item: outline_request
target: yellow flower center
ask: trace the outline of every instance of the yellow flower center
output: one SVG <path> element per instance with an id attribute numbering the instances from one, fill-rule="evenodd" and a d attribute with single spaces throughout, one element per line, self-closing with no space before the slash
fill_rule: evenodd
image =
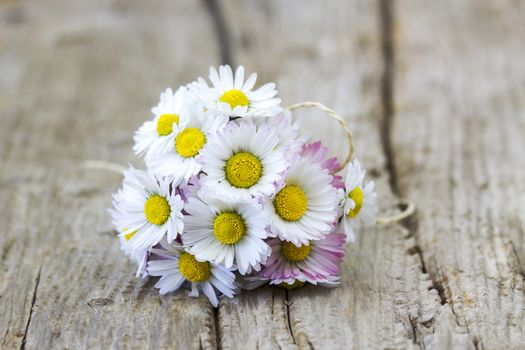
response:
<path id="1" fill-rule="evenodd" d="M 211 275 L 210 262 L 200 262 L 196 260 L 194 256 L 185 252 L 180 255 L 179 260 L 179 271 L 188 281 L 193 282 L 201 282 L 205 281 L 209 279 Z"/>
<path id="2" fill-rule="evenodd" d="M 144 212 L 147 220 L 151 223 L 155 225 L 161 225 L 165 223 L 168 219 L 170 215 L 171 211 L 170 206 L 168 202 L 164 197 L 158 195 L 154 195 L 149 197 L 144 206 Z"/>
<path id="3" fill-rule="evenodd" d="M 285 282 L 280 283 L 279 286 L 286 289 L 291 290 L 299 288 L 303 286 L 304 286 L 305 282 L 299 281 L 300 280 L 296 280 L 291 284 L 289 284 Z"/>
<path id="4" fill-rule="evenodd" d="M 176 136 L 175 143 L 175 147 L 178 154 L 185 158 L 195 157 L 205 144 L 206 142 L 206 136 L 197 128 L 191 127 L 185 129 Z"/>
<path id="5" fill-rule="evenodd" d="M 240 241 L 244 237 L 246 230 L 245 222 L 241 215 L 234 212 L 223 212 L 215 218 L 213 227 L 215 236 L 219 242 L 223 244 L 232 245 Z"/>
<path id="6" fill-rule="evenodd" d="M 225 102 L 229 104 L 232 109 L 233 109 L 238 106 L 247 106 L 249 105 L 249 101 L 246 95 L 240 90 L 236 89 L 232 89 L 224 93 L 219 99 L 221 102 Z"/>
<path id="7" fill-rule="evenodd" d="M 363 192 L 361 188 L 360 187 L 356 187 L 349 193 L 348 197 L 354 201 L 355 205 L 353 209 L 350 209 L 347 215 L 351 217 L 352 218 L 356 217 L 360 211 L 363 205 Z"/>
<path id="8" fill-rule="evenodd" d="M 124 235 L 125 240 L 128 241 L 134 236 L 137 231 L 136 229 L 135 231 L 128 233 Z"/>
<path id="9" fill-rule="evenodd" d="M 262 175 L 262 165 L 259 159 L 251 153 L 245 152 L 240 152 L 229 158 L 226 164 L 226 178 L 229 182 L 232 185 L 239 188 L 249 188 L 258 182 Z"/>
<path id="10" fill-rule="evenodd" d="M 178 124 L 179 120 L 179 116 L 176 114 L 162 114 L 159 118 L 157 122 L 157 131 L 158 135 L 163 136 L 165 136 L 169 134 L 173 131 L 173 124 L 176 123 Z"/>
<path id="11" fill-rule="evenodd" d="M 296 221 L 302 218 L 305 213 L 307 209 L 307 198 L 303 190 L 297 186 L 287 185 L 282 189 L 278 192 L 273 202 L 276 213 L 285 221 Z"/>
<path id="12" fill-rule="evenodd" d="M 310 244 L 302 245 L 298 247 L 291 242 L 285 241 L 281 245 L 281 250 L 282 254 L 288 261 L 293 262 L 299 262 L 304 261 L 308 257 L 311 250 Z"/>

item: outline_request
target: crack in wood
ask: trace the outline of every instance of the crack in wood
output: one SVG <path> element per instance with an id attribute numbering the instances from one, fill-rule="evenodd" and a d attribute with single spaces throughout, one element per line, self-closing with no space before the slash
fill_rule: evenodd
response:
<path id="1" fill-rule="evenodd" d="M 515 266 L 517 267 L 517 271 L 515 271 L 516 273 L 521 275 L 525 278 L 525 272 L 523 268 L 522 262 L 520 260 L 514 241 L 512 239 L 508 241 L 511 248 L 511 256 L 515 259 L 516 263 Z M 525 232 L 521 231 L 521 236 L 525 236 Z"/>
<path id="2" fill-rule="evenodd" d="M 380 8 L 383 58 L 384 62 L 384 68 L 381 83 L 381 93 L 383 113 L 380 129 L 382 145 L 386 159 L 386 168 L 389 174 L 392 193 L 402 195 L 400 188 L 394 154 L 394 148 L 392 138 L 392 133 L 395 114 L 395 91 L 394 93 L 396 45 L 394 37 L 394 19 L 396 2 L 391 0 L 380 0 Z M 457 326 L 465 329 L 467 334 L 471 334 L 468 324 L 462 325 L 454 307 L 448 285 L 447 277 L 440 272 L 434 273 L 426 268 L 428 261 L 425 257 L 423 249 L 418 244 L 418 222 L 417 217 L 409 220 L 405 220 L 402 224 L 416 241 L 416 245 L 408 250 L 408 254 L 417 254 L 421 265 L 421 272 L 428 275 L 432 284 L 432 288 L 436 290 L 442 305 L 448 305 L 452 315 L 452 320 Z M 416 319 L 408 317 L 412 328 L 414 344 L 424 349 L 425 343 L 418 336 L 418 323 Z M 481 349 L 485 347 L 478 337 L 472 337 L 469 344 L 475 349 Z M 422 323 L 425 327 L 429 328 L 437 321 L 435 316 L 431 321 Z M 522 266 L 518 261 L 518 266 Z M 516 258 L 519 255 L 515 253 Z"/>
<path id="3" fill-rule="evenodd" d="M 308 339 L 306 339 L 307 343 L 309 346 L 311 350 L 315 350 L 315 348 L 311 341 Z"/>
<path id="4" fill-rule="evenodd" d="M 380 126 L 381 145 L 386 159 L 386 169 L 388 173 L 390 186 L 393 193 L 399 195 L 398 185 L 395 168 L 391 135 L 394 112 L 393 103 L 394 55 L 393 23 L 393 11 L 394 1 L 388 0 L 380 0 L 379 5 L 381 29 L 381 38 L 383 61 L 383 73 L 381 79 L 381 100 L 383 112 L 382 119 Z"/>
<path id="5" fill-rule="evenodd" d="M 27 336 L 33 313 L 35 304 L 36 302 L 36 298 L 41 275 L 42 265 L 40 265 L 37 276 L 35 282 L 35 286 L 32 297 L 30 311 L 24 332 L 23 338 L 20 346 L 20 350 L 24 350 L 26 346 Z"/>
<path id="6" fill-rule="evenodd" d="M 483 344 L 480 344 L 480 340 L 478 338 L 474 338 L 473 341 L 473 343 L 475 350 L 484 349 Z"/>
<path id="7" fill-rule="evenodd" d="M 220 328 L 219 311 L 219 307 L 215 308 L 214 307 L 212 311 L 213 313 L 213 323 L 215 335 L 216 349 L 220 349 L 222 348 L 221 339 Z"/>
<path id="8" fill-rule="evenodd" d="M 410 255 L 415 255 L 417 254 L 421 262 L 421 269 L 423 273 L 427 273 L 427 270 L 424 262 L 423 255 L 422 251 L 420 246 L 416 244 L 412 247 L 408 249 L 407 253 Z"/>
<path id="9" fill-rule="evenodd" d="M 289 291 L 285 289 L 285 301 L 284 301 L 286 313 L 286 317 L 288 328 L 288 330 L 291 336 L 293 344 L 297 344 L 296 341 L 294 333 L 290 315 L 290 306 L 291 304 L 289 296 Z"/>
<path id="10" fill-rule="evenodd" d="M 221 63 L 226 64 L 233 65 L 233 51 L 231 45 L 231 39 L 230 35 L 222 10 L 221 3 L 216 0 L 203 0 L 207 8 L 213 22 L 217 36 L 217 40 L 219 48 Z"/>
<path id="11" fill-rule="evenodd" d="M 408 317 L 411 325 L 412 331 L 412 338 L 413 344 L 419 344 L 417 334 L 417 321 L 415 320 L 410 316 Z"/>
<path id="12" fill-rule="evenodd" d="M 397 175 L 392 137 L 392 132 L 395 113 L 394 106 L 395 53 L 394 24 L 394 14 L 396 3 L 392 0 L 380 0 L 379 7 L 382 39 L 383 72 L 381 80 L 381 100 L 383 112 L 380 128 L 381 143 L 386 160 L 386 169 L 388 173 L 390 186 L 393 193 L 398 196 L 400 195 L 399 183 Z M 428 274 L 432 284 L 432 288 L 436 290 L 440 299 L 440 303 L 444 305 L 448 303 L 445 292 L 445 287 L 441 280 L 431 273 Z M 407 251 L 408 254 L 413 255 L 417 254 L 420 264 L 422 274 L 427 274 L 427 270 L 423 251 L 420 246 L 417 244 Z M 409 233 L 409 237 L 413 237 L 417 241 L 417 216 L 404 221 L 400 224 L 407 229 Z M 423 348 L 424 346 L 417 336 L 417 322 L 411 317 L 409 317 L 413 335 L 413 343 Z M 453 313 L 455 323 L 459 325 L 459 321 L 457 316 L 454 312 L 452 305 L 448 304 Z M 430 327 L 435 321 L 435 317 L 428 325 L 428 321 L 425 327 Z"/>

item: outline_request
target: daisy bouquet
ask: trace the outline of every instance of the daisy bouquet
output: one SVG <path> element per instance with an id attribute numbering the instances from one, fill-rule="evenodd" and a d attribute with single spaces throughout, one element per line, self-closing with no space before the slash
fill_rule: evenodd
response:
<path id="1" fill-rule="evenodd" d="M 138 264 L 137 276 L 159 276 L 156 286 L 162 295 L 185 287 L 191 296 L 206 295 L 214 306 L 218 306 L 218 295 L 233 297 L 240 287 L 251 288 L 266 284 L 295 288 L 306 284 L 336 286 L 340 279 L 340 266 L 345 253 L 345 242 L 354 240 L 361 224 L 374 224 L 376 212 L 374 182 L 365 182 L 365 172 L 357 159 L 350 162 L 353 149 L 350 132 L 343 119 L 327 108 L 317 103 L 306 103 L 283 109 L 274 83 L 268 83 L 256 89 L 256 73 L 245 78 L 244 68 L 240 65 L 234 73 L 228 65 L 218 69 L 210 68 L 209 81 L 201 78 L 174 91 L 168 88 L 160 96 L 160 102 L 152 110 L 153 118 L 142 125 L 135 133 L 134 152 L 144 159 L 146 170 L 125 169 L 122 187 L 113 196 L 112 221 L 118 232 L 122 250 Z M 339 121 L 349 136 L 350 148 L 347 157 L 341 164 L 320 141 L 312 142 L 299 133 L 299 122 L 292 120 L 291 111 L 297 107 L 319 107 Z M 345 171 L 345 178 L 337 174 Z"/>

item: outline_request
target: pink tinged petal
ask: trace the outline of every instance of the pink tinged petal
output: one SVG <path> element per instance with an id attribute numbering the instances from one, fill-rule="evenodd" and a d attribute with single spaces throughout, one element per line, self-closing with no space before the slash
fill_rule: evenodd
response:
<path id="1" fill-rule="evenodd" d="M 292 267 L 291 263 L 287 262 L 284 264 L 284 268 L 283 273 L 285 278 L 290 278 L 292 275 Z"/>
<path id="2" fill-rule="evenodd" d="M 332 275 L 339 273 L 339 269 L 338 265 L 337 265 L 325 257 L 315 254 L 310 257 L 309 262 L 310 263 L 315 264 L 320 267 L 324 272 L 325 270 L 325 274 Z"/>
<path id="3" fill-rule="evenodd" d="M 270 270 L 271 270 L 275 269 L 278 264 L 280 260 L 279 259 L 276 255 L 271 255 L 266 261 L 263 265 L 265 266 L 265 269 Z"/>
<path id="4" fill-rule="evenodd" d="M 277 278 L 281 278 L 284 274 L 284 268 L 286 263 L 283 258 L 275 264 L 264 269 L 261 275 L 270 278 L 274 279 Z"/>
<path id="5" fill-rule="evenodd" d="M 276 263 L 268 266 L 267 266 L 261 270 L 260 274 L 262 277 L 266 277 L 268 278 L 275 274 L 280 264 Z"/>
<path id="6" fill-rule="evenodd" d="M 330 274 L 321 267 L 316 261 L 310 258 L 302 262 L 298 263 L 299 266 L 303 272 L 307 271 L 323 278 L 329 275 Z"/>
<path id="7" fill-rule="evenodd" d="M 309 272 L 311 271 L 306 270 L 302 270 L 303 274 L 308 277 L 308 278 L 310 282 L 314 282 L 318 280 L 319 278 L 320 277 L 316 274 Z"/>
<path id="8" fill-rule="evenodd" d="M 333 261 L 338 261 L 342 259 L 343 258 L 345 253 L 344 249 L 343 249 L 339 247 L 323 246 L 323 247 L 316 250 L 316 253 L 320 254 L 324 256 L 328 256 L 329 258 L 333 256 L 334 257 Z"/>

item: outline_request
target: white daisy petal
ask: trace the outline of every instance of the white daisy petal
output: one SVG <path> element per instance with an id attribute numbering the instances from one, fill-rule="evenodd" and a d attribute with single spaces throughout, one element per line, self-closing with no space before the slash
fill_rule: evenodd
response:
<path id="1" fill-rule="evenodd" d="M 244 79 L 244 67 L 241 65 L 242 66 L 238 66 L 236 70 L 235 75 L 234 89 L 241 90 L 243 85 Z"/>
<path id="2" fill-rule="evenodd" d="M 281 182 L 285 171 L 288 165 L 282 149 L 275 147 L 279 141 L 277 135 L 271 130 L 267 128 L 257 128 L 255 124 L 248 120 L 237 123 L 231 123 L 221 132 L 216 134 L 203 149 L 200 160 L 202 164 L 202 169 L 208 176 L 202 177 L 202 186 L 204 190 L 224 200 L 229 201 L 249 200 L 253 197 L 273 196 L 277 189 L 275 184 Z"/>
<path id="3" fill-rule="evenodd" d="M 363 224 L 371 225 L 375 223 L 375 218 L 377 210 L 376 201 L 376 195 L 373 182 L 363 183 L 366 173 L 361 167 L 360 162 L 356 159 L 347 166 L 347 171 L 343 204 L 344 211 L 343 216 L 344 226 L 344 230 L 347 235 L 347 241 L 355 241 L 355 231 Z"/>
<path id="4" fill-rule="evenodd" d="M 209 199 L 199 197 L 190 199 L 191 209 L 198 207 L 193 201 L 202 201 L 201 208 L 208 207 L 208 213 L 192 210 L 192 214 L 185 216 L 185 228 L 182 238 L 188 252 L 194 255 L 199 261 L 206 260 L 223 265 L 228 268 L 236 266 L 241 274 L 250 273 L 252 268 L 256 268 L 271 254 L 271 250 L 264 240 L 267 236 L 265 225 L 264 215 L 256 200 L 251 200 L 235 203 L 228 202 L 215 198 L 210 206 Z M 195 222 L 206 222 L 207 230 L 203 229 L 202 225 L 195 225 Z M 212 222 L 207 219 L 210 215 L 213 217 Z M 202 215 L 202 219 L 194 214 Z"/>
<path id="5" fill-rule="evenodd" d="M 303 244 L 313 239 L 317 240 L 329 233 L 337 220 L 338 207 L 339 201 L 336 189 L 331 186 L 332 176 L 317 163 L 313 163 L 307 158 L 298 158 L 289 170 L 278 193 L 266 202 L 265 209 L 273 236 L 278 236 L 283 240 L 287 240 L 297 244 Z"/>
<path id="6" fill-rule="evenodd" d="M 215 307 L 217 307 L 219 302 L 217 298 L 216 294 L 210 282 L 205 282 L 203 283 L 202 284 L 202 289 L 204 293 L 208 298 L 209 299 L 211 304 Z"/>
<path id="7" fill-rule="evenodd" d="M 228 121 L 228 117 L 223 115 L 213 115 L 208 112 L 203 111 L 203 107 L 198 103 L 194 101 L 186 102 L 188 106 L 188 114 L 182 115 L 178 125 L 174 125 L 173 130 L 164 144 L 165 148 L 160 151 L 157 149 L 146 159 L 146 163 L 149 169 L 160 176 L 171 176 L 182 179 L 186 181 L 200 172 L 201 166 L 198 160 L 202 149 L 215 132 L 219 131 L 227 125 Z"/>
<path id="8" fill-rule="evenodd" d="M 151 109 L 155 116 L 153 120 L 145 122 L 136 132 L 134 137 L 135 143 L 133 149 L 137 155 L 144 156 L 146 160 L 152 156 L 165 148 L 170 139 L 170 136 L 173 131 L 173 127 L 179 122 L 179 119 L 187 114 L 187 107 L 185 103 L 188 98 L 187 88 L 181 87 L 175 93 L 169 88 L 162 92 L 158 106 Z"/>
<path id="9" fill-rule="evenodd" d="M 128 253 L 134 254 L 141 253 L 158 243 L 167 236 L 170 241 L 175 239 L 182 230 L 183 226 L 182 217 L 182 201 L 175 188 L 180 184 L 169 177 L 159 179 L 146 172 L 131 168 L 124 173 L 123 187 L 114 197 L 113 205 L 115 210 L 110 210 L 113 222 L 119 231 L 120 235 L 125 241 L 123 248 Z"/>
<path id="10" fill-rule="evenodd" d="M 300 285 L 304 282 L 308 282 L 313 284 L 322 283 L 329 281 L 335 281 L 333 278 L 338 276 L 340 272 L 340 264 L 344 256 L 344 246 L 346 238 L 344 234 L 330 233 L 320 240 L 313 240 L 300 245 L 296 245 L 288 241 L 282 241 L 277 238 L 269 240 L 269 243 L 272 247 L 272 254 L 258 275 L 258 277 L 264 280 L 269 280 L 270 284 L 280 284 L 285 283 L 289 285 L 295 284 Z"/>
<path id="11" fill-rule="evenodd" d="M 151 250 L 157 256 L 157 260 L 152 260 L 148 262 L 147 271 L 150 276 L 160 276 L 159 280 L 154 286 L 159 289 L 159 294 L 164 294 L 178 290 L 185 282 L 189 282 L 191 286 L 191 291 L 188 296 L 197 297 L 200 289 L 206 295 L 214 307 L 218 307 L 218 300 L 215 288 L 221 293 L 231 298 L 235 293 L 235 276 L 230 270 L 207 261 L 200 261 L 190 254 L 186 252 L 177 244 L 168 244 L 164 240 L 161 243 L 162 248 Z"/>
<path id="12" fill-rule="evenodd" d="M 239 66 L 233 75 L 231 67 L 227 65 L 225 66 L 220 66 L 218 74 L 215 68 L 210 68 L 209 78 L 212 86 L 209 86 L 204 79 L 200 78 L 193 82 L 188 87 L 192 94 L 201 101 L 208 110 L 233 117 L 272 117 L 281 112 L 280 99 L 274 98 L 278 94 L 274 83 L 268 83 L 254 91 L 257 75 L 252 73 L 244 83 L 245 70 L 243 66 Z"/>
<path id="13" fill-rule="evenodd" d="M 251 91 L 255 85 L 257 79 L 257 75 L 256 73 L 252 73 L 248 78 L 244 84 L 241 90 L 246 93 L 247 92 Z"/>

